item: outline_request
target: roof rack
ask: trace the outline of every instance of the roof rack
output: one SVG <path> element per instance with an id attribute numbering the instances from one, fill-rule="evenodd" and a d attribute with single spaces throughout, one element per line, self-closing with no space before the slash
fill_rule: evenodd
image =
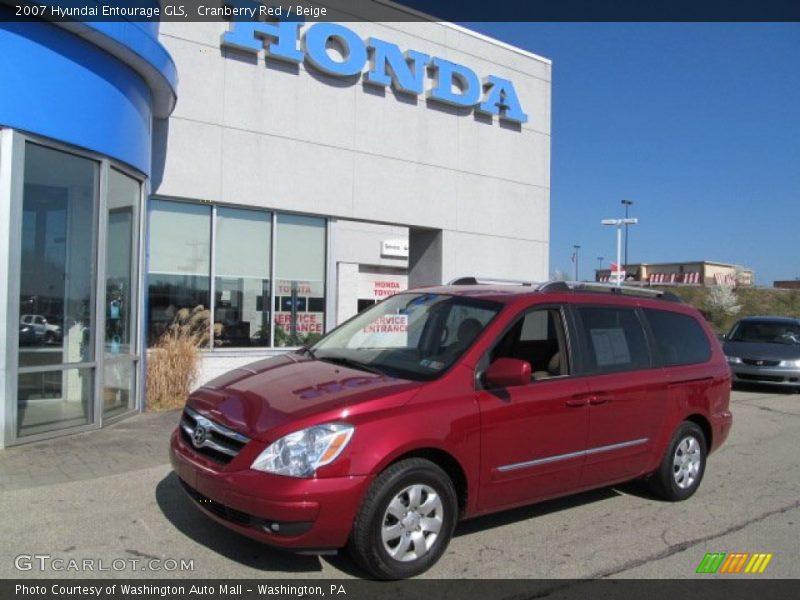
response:
<path id="1" fill-rule="evenodd" d="M 452 279 L 447 285 L 479 285 L 492 284 L 517 285 L 531 287 L 541 285 L 541 282 L 537 282 L 511 279 L 507 279 L 492 277 L 467 276 Z"/>
<path id="2" fill-rule="evenodd" d="M 602 292 L 622 295 L 655 298 L 673 302 L 682 302 L 679 296 L 671 292 L 667 291 L 636 286 L 622 285 L 594 282 L 572 281 L 550 281 L 539 286 L 536 291 L 573 291 Z"/>
<path id="3" fill-rule="evenodd" d="M 538 282 L 499 278 L 491 277 L 465 276 L 451 280 L 448 285 L 461 285 L 508 284 L 534 288 L 539 292 L 568 292 L 572 291 L 597 292 L 660 299 L 673 302 L 683 302 L 680 298 L 672 292 L 636 286 L 611 284 L 607 283 L 576 281 L 553 280 L 546 282 Z"/>

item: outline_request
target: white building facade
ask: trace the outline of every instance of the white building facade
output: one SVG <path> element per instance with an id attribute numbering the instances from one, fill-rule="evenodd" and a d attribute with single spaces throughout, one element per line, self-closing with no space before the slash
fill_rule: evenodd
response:
<path id="1" fill-rule="evenodd" d="M 36 25 L 55 40 L 34 76 L 45 79 L 72 43 L 95 48 L 108 73 L 86 64 L 108 80 L 94 83 L 111 95 L 126 89 L 115 80 L 114 63 L 125 57 L 135 85 L 119 102 L 137 131 L 135 155 L 125 141 L 130 132 L 99 127 L 92 138 L 81 137 L 92 122 L 72 131 L 40 128 L 21 105 L 0 102 L 0 265 L 10 285 L 0 300 L 0 388 L 5 391 L 1 446 L 97 427 L 142 409 L 146 351 L 182 309 L 208 308 L 215 339 L 204 350 L 200 383 L 231 368 L 312 341 L 372 303 L 409 287 L 438 284 L 466 274 L 541 281 L 547 277 L 549 235 L 551 63 L 546 59 L 445 22 L 259 23 L 235 22 L 163 23 L 151 35 L 153 70 L 122 50 L 112 31 L 84 36 L 55 23 Z M 22 332 L 21 321 L 40 315 L 59 330 Z M 66 260 L 53 258 L 58 243 L 67 247 Z M 22 24 L 12 40 L 24 45 L 26 32 Z M 66 91 L 85 98 L 86 88 Z M 52 282 L 34 276 L 44 271 Z"/>

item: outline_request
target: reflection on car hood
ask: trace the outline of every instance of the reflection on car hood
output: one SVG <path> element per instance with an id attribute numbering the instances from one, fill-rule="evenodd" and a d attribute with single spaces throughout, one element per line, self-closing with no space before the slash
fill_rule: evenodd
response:
<path id="1" fill-rule="evenodd" d="M 357 405 L 373 400 L 379 402 L 381 408 L 390 408 L 405 403 L 422 384 L 415 382 L 371 373 L 318 360 L 313 360 L 292 355 L 283 355 L 255 363 L 229 372 L 203 386 L 190 395 L 189 405 L 208 417 L 252 438 L 266 439 L 270 430 L 294 421 L 331 411 L 342 413 L 346 408 L 352 413 Z"/>
<path id="2" fill-rule="evenodd" d="M 769 360 L 785 360 L 800 359 L 800 345 L 775 343 L 767 343 L 741 342 L 728 340 L 724 342 L 723 346 L 724 352 L 727 356 L 734 356 L 744 358 L 751 358 Z"/>

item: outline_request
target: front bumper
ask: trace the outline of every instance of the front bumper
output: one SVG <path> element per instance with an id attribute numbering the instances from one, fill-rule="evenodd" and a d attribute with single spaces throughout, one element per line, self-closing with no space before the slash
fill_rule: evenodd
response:
<path id="1" fill-rule="evenodd" d="M 761 366 L 741 364 L 729 364 L 732 374 L 734 383 L 745 383 L 769 385 L 789 387 L 800 387 L 800 369 L 793 367 L 767 366 Z"/>
<path id="2" fill-rule="evenodd" d="M 346 544 L 359 505 L 369 483 L 367 476 L 308 479 L 280 476 L 249 469 L 236 469 L 233 462 L 228 465 L 217 465 L 197 454 L 176 430 L 171 437 L 170 455 L 173 468 L 194 504 L 209 516 L 223 525 L 242 534 L 271 545 L 298 550 L 323 550 L 339 548 Z"/>

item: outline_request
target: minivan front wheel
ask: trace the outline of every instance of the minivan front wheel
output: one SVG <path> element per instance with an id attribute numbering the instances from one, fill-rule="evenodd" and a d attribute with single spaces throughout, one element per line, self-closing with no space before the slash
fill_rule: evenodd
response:
<path id="1" fill-rule="evenodd" d="M 658 470 L 651 479 L 651 488 L 654 493 L 670 501 L 678 501 L 686 499 L 693 495 L 699 486 L 704 474 L 706 462 L 707 448 L 705 437 L 699 426 L 692 422 L 688 421 L 682 423 L 673 436 L 669 447 Z"/>
<path id="2" fill-rule="evenodd" d="M 458 505 L 452 481 L 440 467 L 426 459 L 412 458 L 398 462 L 379 475 L 373 483 L 357 515 L 350 539 L 349 550 L 355 561 L 371 575 L 379 579 L 399 579 L 415 576 L 425 571 L 438 561 L 449 543 L 457 518 Z"/>

